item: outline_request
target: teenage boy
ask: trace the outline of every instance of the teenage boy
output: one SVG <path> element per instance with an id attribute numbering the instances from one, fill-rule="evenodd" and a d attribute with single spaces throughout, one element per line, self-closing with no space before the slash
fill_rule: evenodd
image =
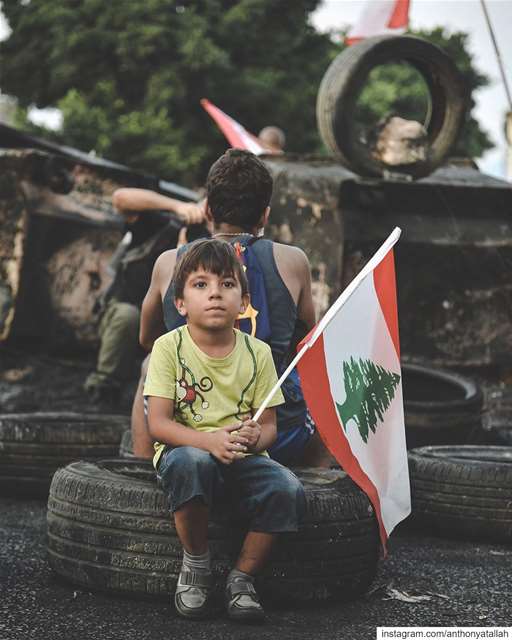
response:
<path id="1" fill-rule="evenodd" d="M 309 261 L 303 251 L 297 247 L 275 243 L 261 236 L 269 218 L 272 189 L 272 178 L 267 168 L 256 156 L 246 151 L 230 149 L 211 166 L 206 183 L 207 199 L 205 214 L 207 219 L 213 226 L 213 236 L 244 245 L 255 258 L 260 267 L 267 301 L 270 336 L 269 343 L 279 373 L 284 369 L 298 342 L 315 325 L 315 314 L 311 292 L 311 281 Z M 283 388 L 286 403 L 278 409 L 278 438 L 271 452 L 272 457 L 287 465 L 330 466 L 332 460 L 307 418 L 305 402 L 295 373 L 286 382 Z M 142 307 L 140 343 L 150 352 L 155 340 L 167 330 L 175 328 L 180 322 L 171 282 L 178 253 L 176 249 L 162 253 L 155 265 L 150 286 Z M 149 457 L 152 452 L 152 443 L 147 431 L 143 410 L 142 388 L 144 371 L 134 401 L 132 416 L 132 430 L 134 454 L 141 457 Z M 256 324 L 266 315 L 257 309 Z M 251 305 L 255 306 L 253 290 L 251 291 Z"/>
<path id="2" fill-rule="evenodd" d="M 207 616 L 212 581 L 207 535 L 210 509 L 218 498 L 232 505 L 249 526 L 239 557 L 227 580 L 226 593 L 227 612 L 230 618 L 246 622 L 263 621 L 264 614 L 254 587 L 254 577 L 264 567 L 278 533 L 296 531 L 304 502 L 304 493 L 301 483 L 289 470 L 268 457 L 266 451 L 276 438 L 276 407 L 284 401 L 279 389 L 257 422 L 251 419 L 273 387 L 277 378 L 270 348 L 263 342 L 234 328 L 237 317 L 249 304 L 247 279 L 230 243 L 213 239 L 194 242 L 178 261 L 173 278 L 176 307 L 187 323 L 157 339 L 152 350 L 144 394 L 148 399 L 149 432 L 156 441 L 154 462 L 160 482 L 168 496 L 178 535 L 184 547 L 183 561 L 175 595 L 175 607 L 182 616 L 194 618 Z"/>

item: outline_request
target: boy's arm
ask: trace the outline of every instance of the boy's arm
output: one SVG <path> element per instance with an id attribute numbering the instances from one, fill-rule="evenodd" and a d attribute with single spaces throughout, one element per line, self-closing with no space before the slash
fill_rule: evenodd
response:
<path id="1" fill-rule="evenodd" d="M 165 251 L 156 261 L 153 270 L 150 285 L 142 304 L 139 337 L 139 341 L 142 347 L 147 351 L 151 351 L 154 341 L 166 331 L 163 315 L 163 288 L 170 280 L 176 261 L 176 250 Z"/>
<path id="2" fill-rule="evenodd" d="M 148 400 L 148 418 L 149 432 L 154 440 L 176 447 L 181 446 L 190 446 L 207 451 L 224 464 L 229 464 L 241 455 L 247 451 L 246 440 L 243 436 L 232 435 L 231 432 L 239 429 L 239 425 L 233 425 L 219 429 L 213 432 L 201 432 L 181 424 L 173 419 L 174 411 L 174 400 L 155 396 L 150 396 Z"/>
<path id="3" fill-rule="evenodd" d="M 115 208 L 123 215 L 127 217 L 134 213 L 139 213 L 145 210 L 166 210 L 175 214 L 186 224 L 197 224 L 203 222 L 205 218 L 205 199 L 198 203 L 190 202 L 184 202 L 147 189 L 131 188 L 121 188 L 113 192 L 112 201 Z"/>
<path id="4" fill-rule="evenodd" d="M 311 285 L 311 269 L 309 261 L 305 253 L 301 251 L 300 254 L 301 258 L 299 261 L 301 276 L 302 286 L 297 306 L 297 312 L 298 318 L 304 323 L 307 333 L 311 330 L 316 323 L 316 315 L 312 296 Z"/>

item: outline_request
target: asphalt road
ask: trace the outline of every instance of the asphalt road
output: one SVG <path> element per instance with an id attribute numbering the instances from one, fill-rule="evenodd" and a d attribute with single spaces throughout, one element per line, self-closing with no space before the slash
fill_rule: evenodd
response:
<path id="1" fill-rule="evenodd" d="M 268 621 L 261 627 L 248 627 L 234 624 L 221 615 L 208 621 L 195 622 L 179 619 L 169 602 L 130 600 L 87 591 L 61 581 L 50 571 L 45 556 L 45 502 L 32 500 L 21 501 L 0 497 L 0 640 L 85 640 L 89 639 L 108 640 L 189 640 L 237 640 L 353 639 L 376 638 L 376 626 L 508 626 L 512 624 L 512 546 L 480 544 L 429 537 L 407 530 L 397 532 L 390 541 L 388 558 L 381 561 L 377 579 L 366 597 L 347 603 L 332 602 L 321 606 L 279 609 L 267 604 Z M 397 599 L 404 594 L 426 597 L 413 603 Z"/>

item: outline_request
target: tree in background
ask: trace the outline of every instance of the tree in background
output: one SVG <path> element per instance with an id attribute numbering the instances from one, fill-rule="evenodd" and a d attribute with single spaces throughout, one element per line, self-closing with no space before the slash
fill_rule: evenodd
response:
<path id="1" fill-rule="evenodd" d="M 3 1 L 3 9 L 13 33 L 0 45 L 1 91 L 16 96 L 22 108 L 34 104 L 38 107 L 55 106 L 63 110 L 63 129 L 55 137 L 62 142 L 159 175 L 197 185 L 203 182 L 208 166 L 228 145 L 199 103 L 204 96 L 254 132 L 272 123 L 285 129 L 290 149 L 311 152 L 320 148 L 315 115 L 316 92 L 320 78 L 338 50 L 327 35 L 317 33 L 307 19 L 320 0 L 146 0 L 126 0 L 112 3 L 99 0 L 40 0 L 28 3 Z"/>
<path id="2" fill-rule="evenodd" d="M 1 91 L 16 96 L 22 110 L 31 106 L 61 108 L 63 115 L 63 129 L 56 133 L 44 132 L 44 136 L 155 174 L 193 186 L 202 184 L 210 163 L 226 148 L 226 142 L 198 101 L 205 96 L 253 132 L 272 123 L 286 130 L 288 150 L 317 153 L 322 147 L 316 127 L 315 107 L 318 85 L 329 64 L 340 49 L 327 34 L 318 34 L 308 21 L 321 0 L 124 0 L 120 3 L 97 0 L 42 0 L 27 2 L 4 0 L 2 7 L 13 33 L 0 45 Z M 391 81 L 384 75 L 361 96 L 366 117 L 375 118 L 375 107 L 384 114 L 405 102 L 421 100 L 421 81 L 417 78 Z M 438 28 L 430 33 L 417 33 L 448 50 L 465 75 L 472 90 L 489 84 L 487 78 L 477 73 L 466 50 L 465 34 L 446 35 Z M 477 157 L 492 144 L 473 118 L 469 119 L 458 150 Z M 374 73 L 389 73 L 384 67 Z"/>

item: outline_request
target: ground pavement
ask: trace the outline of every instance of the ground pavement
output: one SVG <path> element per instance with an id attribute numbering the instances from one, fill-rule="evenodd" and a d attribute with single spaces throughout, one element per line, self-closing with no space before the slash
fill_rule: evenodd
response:
<path id="1" fill-rule="evenodd" d="M 140 601 L 91 592 L 60 581 L 50 570 L 45 557 L 45 527 L 46 505 L 44 501 L 15 500 L 0 496 L 0 640 L 89 640 L 157 640 L 161 638 L 177 640 L 268 640 L 345 639 L 364 640 L 376 637 L 376 626 L 507 626 L 512 624 L 512 546 L 464 542 L 424 536 L 409 530 L 402 530 L 392 537 L 388 559 L 381 561 L 378 576 L 368 596 L 349 603 L 333 602 L 319 606 L 276 609 L 267 605 L 268 619 L 263 627 L 241 627 L 221 616 L 204 622 L 189 621 L 178 618 L 172 606 L 166 601 Z M 424 598 L 406 603 L 406 595 Z"/>

